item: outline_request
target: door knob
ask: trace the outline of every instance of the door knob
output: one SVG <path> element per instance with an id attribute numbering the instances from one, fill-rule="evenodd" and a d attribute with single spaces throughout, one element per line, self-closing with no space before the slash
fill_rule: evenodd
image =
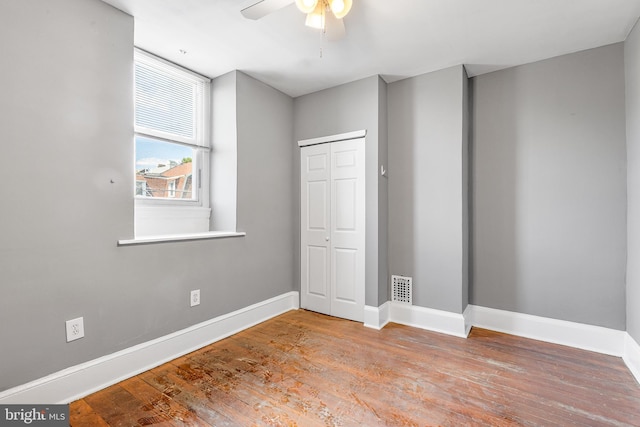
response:
<path id="1" fill-rule="evenodd" d="M 326 238 L 325 236 L 325 240 L 328 241 L 331 239 L 327 236 Z"/>

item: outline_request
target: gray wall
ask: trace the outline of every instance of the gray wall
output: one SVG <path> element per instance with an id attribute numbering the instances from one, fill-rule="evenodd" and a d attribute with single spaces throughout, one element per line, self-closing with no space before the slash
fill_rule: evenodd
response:
<path id="1" fill-rule="evenodd" d="M 464 102 L 466 75 L 462 65 L 388 84 L 389 161 L 389 274 L 413 276 L 413 305 L 460 313 L 466 308 L 466 282 L 464 261 L 466 249 L 464 201 L 466 197 L 463 180 L 464 153 L 466 149 Z"/>
<path id="2" fill-rule="evenodd" d="M 473 203 L 473 281 L 470 291 L 470 302 L 476 305 L 625 330 L 626 196 L 625 129 L 625 109 L 623 44 L 616 44 L 479 76 L 473 79 L 473 134 L 472 139 Z"/>
<path id="3" fill-rule="evenodd" d="M 625 57 L 626 92 L 626 119 L 627 155 L 627 198 L 628 202 L 627 213 L 627 239 L 628 249 L 626 277 L 627 281 L 626 298 L 627 332 L 640 344 L 640 261 L 640 210 L 640 57 L 640 25 L 638 23 L 626 40 L 624 49 Z"/>
<path id="4" fill-rule="evenodd" d="M 247 288 L 249 294 L 259 292 L 264 280 L 273 284 L 272 279 L 284 278 L 282 286 L 288 290 L 294 290 L 293 259 L 294 230 L 292 226 L 294 209 L 293 200 L 294 176 L 292 167 L 295 151 L 290 149 L 293 138 L 293 101 L 290 97 L 243 73 L 237 72 L 238 170 L 238 231 L 247 231 L 246 249 L 253 257 L 244 259 L 240 256 L 242 268 L 251 274 L 252 281 Z"/>
<path id="5" fill-rule="evenodd" d="M 6 185 L 0 186 L 1 209 L 0 297 L 0 391 L 66 368 L 155 338 L 294 289 L 293 279 L 292 130 L 292 99 L 243 75 L 238 75 L 238 229 L 248 232 L 247 237 L 127 247 L 116 247 L 116 239 L 133 238 L 133 151 L 132 96 L 133 18 L 97 0 L 57 0 L 54 5 L 46 1 L 7 0 L 0 5 L 0 40 L 3 56 L 0 77 L 5 83 L 0 101 L 0 131 L 4 160 L 1 178 Z M 64 321 L 84 315 L 86 338 L 66 344 Z M 201 289 L 202 304 L 192 309 L 188 304 L 190 289 Z"/>
<path id="6" fill-rule="evenodd" d="M 379 150 L 385 150 L 379 147 L 380 141 L 379 129 L 380 97 L 384 95 L 384 86 L 377 75 L 360 80 L 299 97 L 294 100 L 294 146 L 295 158 L 294 163 L 295 179 L 294 196 L 296 200 L 296 269 L 295 274 L 298 290 L 300 285 L 300 209 L 299 205 L 300 195 L 300 162 L 297 141 L 300 140 L 349 132 L 363 129 L 367 130 L 366 145 L 366 283 L 365 305 L 377 307 L 387 299 L 379 300 L 379 295 L 386 295 L 386 282 L 379 278 L 379 262 L 387 262 L 383 259 L 379 259 L 380 254 L 386 253 L 384 242 L 379 240 L 379 214 L 385 208 L 380 206 L 379 181 Z"/>

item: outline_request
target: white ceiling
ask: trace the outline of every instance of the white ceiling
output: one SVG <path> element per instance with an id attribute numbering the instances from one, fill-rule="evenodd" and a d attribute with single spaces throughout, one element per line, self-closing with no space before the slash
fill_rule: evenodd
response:
<path id="1" fill-rule="evenodd" d="M 135 17 L 135 45 L 212 78 L 235 69 L 240 70 L 294 97 L 377 74 L 389 82 L 464 63 L 471 76 L 624 40 L 640 15 L 640 0 L 353 0 L 353 9 L 345 19 L 347 34 L 343 40 L 333 42 L 323 41 L 319 32 L 304 26 L 304 15 L 292 4 L 257 21 L 246 20 L 239 11 L 258 0 L 103 0 Z"/>

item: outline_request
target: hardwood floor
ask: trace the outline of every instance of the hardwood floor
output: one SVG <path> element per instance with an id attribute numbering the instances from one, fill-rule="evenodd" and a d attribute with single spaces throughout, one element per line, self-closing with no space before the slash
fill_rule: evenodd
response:
<path id="1" fill-rule="evenodd" d="M 467 340 L 390 323 L 381 332 L 366 328 L 361 324 L 302 310 L 289 312 L 231 337 L 89 396 L 71 404 L 71 426 L 180 426 L 184 425 L 219 426 L 367 426 L 388 425 L 409 426 L 514 425 L 537 426 L 640 426 L 640 387 L 622 361 L 618 358 L 474 328 Z"/>

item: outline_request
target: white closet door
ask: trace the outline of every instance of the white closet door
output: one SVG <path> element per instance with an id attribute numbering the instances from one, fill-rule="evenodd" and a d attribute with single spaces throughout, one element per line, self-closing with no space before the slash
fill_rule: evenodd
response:
<path id="1" fill-rule="evenodd" d="M 319 312 L 358 321 L 363 321 L 364 313 L 365 273 L 365 162 L 364 139 L 357 139 L 301 148 L 302 181 L 301 256 L 302 283 L 301 306 Z"/>
<path id="2" fill-rule="evenodd" d="M 329 146 L 325 144 L 301 148 L 301 298 L 301 304 L 302 308 L 329 314 L 331 305 L 330 294 L 330 233 L 330 180 L 331 162 Z"/>
<path id="3" fill-rule="evenodd" d="M 364 321 L 365 269 L 365 183 L 364 174 L 365 170 L 364 139 L 331 143 L 331 239 L 331 315 L 358 321 Z"/>

